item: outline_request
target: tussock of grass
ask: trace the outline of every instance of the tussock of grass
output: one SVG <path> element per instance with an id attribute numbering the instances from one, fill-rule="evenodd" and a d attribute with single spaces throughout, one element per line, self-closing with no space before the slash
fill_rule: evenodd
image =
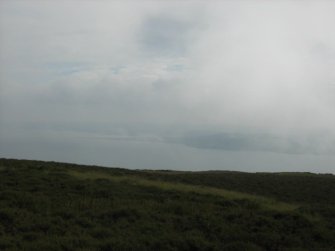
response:
<path id="1" fill-rule="evenodd" d="M 300 207 L 294 204 L 290 204 L 261 196 L 244 193 L 211 187 L 206 186 L 202 186 L 192 185 L 175 182 L 169 182 L 153 180 L 146 179 L 132 175 L 127 175 L 119 176 L 111 175 L 106 173 L 102 173 L 94 171 L 81 172 L 74 170 L 67 171 L 70 175 L 80 179 L 105 179 L 110 180 L 116 182 L 124 182 L 129 184 L 134 185 L 149 187 L 153 187 L 164 190 L 170 190 L 188 193 L 195 193 L 204 195 L 208 195 L 221 196 L 228 199 L 235 200 L 249 200 L 258 204 L 263 208 L 268 210 L 272 210 L 282 212 L 293 211 Z"/>

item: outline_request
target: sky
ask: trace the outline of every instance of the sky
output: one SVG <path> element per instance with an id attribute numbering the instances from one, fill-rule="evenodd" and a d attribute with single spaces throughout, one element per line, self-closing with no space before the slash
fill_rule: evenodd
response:
<path id="1" fill-rule="evenodd" d="M 254 172 L 302 171 L 321 173 L 335 173 L 335 1 L 329 1 L 152 1 L 17 1 L 1 0 L 0 5 L 0 157 L 57 161 L 141 169 L 210 170 L 232 170 Z"/>

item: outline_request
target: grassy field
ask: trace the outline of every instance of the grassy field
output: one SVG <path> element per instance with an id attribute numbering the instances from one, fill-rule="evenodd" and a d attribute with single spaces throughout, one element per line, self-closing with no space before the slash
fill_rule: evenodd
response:
<path id="1" fill-rule="evenodd" d="M 331 175 L 321 175 L 306 173 L 249 173 L 218 171 L 194 172 L 131 170 L 116 168 L 107 168 L 50 162 L 0 159 L 0 250 L 169 250 L 296 250 L 335 250 L 335 177 Z"/>

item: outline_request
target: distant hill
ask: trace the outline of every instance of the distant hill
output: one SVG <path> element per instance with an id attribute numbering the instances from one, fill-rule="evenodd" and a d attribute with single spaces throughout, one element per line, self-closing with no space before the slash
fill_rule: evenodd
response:
<path id="1" fill-rule="evenodd" d="M 256 250 L 335 250 L 335 176 L 330 174 L 292 173 L 249 173 L 226 171 L 191 172 L 162 170 L 133 170 L 52 162 L 4 159 L 0 159 L 0 250 L 99 250 L 103 251 L 112 250 Z"/>

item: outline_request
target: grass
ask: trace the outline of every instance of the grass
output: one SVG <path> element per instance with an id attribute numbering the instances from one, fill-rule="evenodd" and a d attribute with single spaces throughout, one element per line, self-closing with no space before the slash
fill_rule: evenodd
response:
<path id="1" fill-rule="evenodd" d="M 115 182 L 123 182 L 138 186 L 153 187 L 160 189 L 166 190 L 175 191 L 186 193 L 195 193 L 204 195 L 208 195 L 221 196 L 227 199 L 234 200 L 249 200 L 255 202 L 265 209 L 277 211 L 282 212 L 289 211 L 293 211 L 300 207 L 299 205 L 291 204 L 260 196 L 244 193 L 222 189 L 205 186 L 199 186 L 186 184 L 175 182 L 168 182 L 146 179 L 133 175 L 119 176 L 96 172 L 97 171 L 87 171 L 87 172 L 71 170 L 67 173 L 77 178 L 85 180 L 90 179 L 96 180 L 97 179 L 104 179 L 111 180 Z"/>
<path id="2" fill-rule="evenodd" d="M 335 250 L 335 178 L 330 175 L 306 175 L 302 174 L 282 175 L 261 173 L 255 174 L 236 172 L 181 172 L 138 170 L 131 170 L 116 168 L 107 168 L 50 162 L 0 159 L 0 250 L 10 251 L 19 250 L 31 251 L 40 250 L 110 251 L 127 250 L 192 250 L 217 251 L 221 250 L 250 251 Z"/>

